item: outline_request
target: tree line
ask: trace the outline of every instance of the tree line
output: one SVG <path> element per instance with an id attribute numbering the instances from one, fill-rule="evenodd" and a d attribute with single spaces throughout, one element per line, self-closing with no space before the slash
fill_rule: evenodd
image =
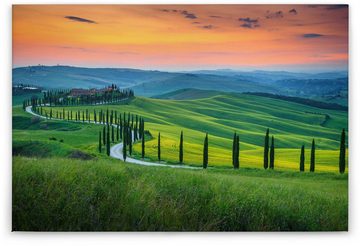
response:
<path id="1" fill-rule="evenodd" d="M 101 154 L 104 145 L 106 153 L 110 157 L 110 147 L 111 143 L 122 141 L 123 145 L 123 158 L 125 162 L 127 157 L 132 155 L 133 143 L 141 139 L 142 141 L 142 159 L 145 155 L 145 123 L 144 118 L 139 116 L 128 113 L 128 114 L 124 113 L 123 118 L 121 113 L 118 119 L 115 123 L 111 123 L 111 120 L 104 123 L 102 131 L 99 131 L 98 144 L 98 149 Z"/>
<path id="2" fill-rule="evenodd" d="M 114 103 L 122 100 L 128 98 L 134 97 L 134 91 L 130 89 L 126 89 L 120 90 L 116 85 L 112 85 L 103 89 L 94 89 L 88 90 L 82 89 L 60 90 L 52 90 L 44 92 L 42 98 L 34 96 L 31 98 L 23 101 L 23 107 L 24 111 L 27 106 L 31 106 L 35 108 L 39 106 L 67 106 L 90 105 L 105 104 Z"/>
<path id="3" fill-rule="evenodd" d="M 264 146 L 263 165 L 264 169 L 275 169 L 275 137 L 271 135 L 271 142 L 270 139 L 270 131 L 271 130 L 267 129 L 265 135 L 264 142 Z M 240 139 L 239 135 L 235 132 L 233 136 L 232 153 L 232 165 L 234 169 L 240 169 Z M 339 172 L 344 174 L 346 165 L 346 140 L 345 129 L 343 129 L 341 133 L 340 142 L 339 165 Z M 205 170 L 208 166 L 209 144 L 209 138 L 208 133 L 206 133 L 203 145 L 203 167 Z M 310 163 L 309 172 L 315 172 L 315 139 L 313 139 L 311 144 Z M 302 145 L 300 149 L 300 155 L 299 168 L 300 172 L 305 172 L 305 145 Z M 184 135 L 182 130 L 180 134 L 179 151 L 179 163 L 182 164 L 184 156 L 184 149 L 183 145 Z M 161 159 L 161 150 L 160 131 L 158 134 L 158 145 L 157 143 L 158 161 L 162 160 Z"/>

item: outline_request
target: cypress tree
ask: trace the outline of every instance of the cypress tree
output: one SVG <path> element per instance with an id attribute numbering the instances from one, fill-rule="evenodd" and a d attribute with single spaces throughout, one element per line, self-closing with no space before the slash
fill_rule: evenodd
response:
<path id="1" fill-rule="evenodd" d="M 160 131 L 158 134 L 158 161 L 162 160 L 161 159 L 161 142 L 160 137 L 161 139 Z"/>
<path id="2" fill-rule="evenodd" d="M 181 131 L 180 139 L 179 150 L 179 162 L 182 163 L 183 163 L 183 131 Z"/>
<path id="3" fill-rule="evenodd" d="M 303 172 L 305 168 L 305 150 L 304 145 L 302 145 L 300 159 L 300 172 Z"/>
<path id="4" fill-rule="evenodd" d="M 133 139 L 132 134 L 133 136 L 132 131 L 132 129 L 130 125 L 129 130 L 129 143 L 128 141 L 129 149 L 129 154 L 131 157 L 132 153 L 132 143 Z"/>
<path id="5" fill-rule="evenodd" d="M 120 130 L 119 128 L 120 132 L 120 139 L 123 139 L 123 124 L 122 119 L 120 114 Z"/>
<path id="6" fill-rule="evenodd" d="M 102 140 L 101 135 L 101 131 L 99 131 L 99 143 L 98 147 L 100 154 L 102 150 L 102 141 L 101 143 Z"/>
<path id="7" fill-rule="evenodd" d="M 111 125 L 111 140 L 113 143 L 115 139 L 114 134 L 114 127 L 115 126 Z"/>
<path id="8" fill-rule="evenodd" d="M 239 158 L 240 150 L 240 146 L 239 135 L 237 135 L 236 138 L 235 151 L 236 149 L 235 154 L 235 169 L 239 169 L 240 162 Z"/>
<path id="9" fill-rule="evenodd" d="M 237 135 L 235 131 L 233 138 L 232 153 L 232 164 L 234 168 L 236 168 L 236 164 L 235 160 L 236 156 L 235 158 L 236 154 L 236 143 Z"/>
<path id="10" fill-rule="evenodd" d="M 97 123 L 97 119 L 96 110 L 94 110 L 94 119 L 95 125 Z"/>
<path id="11" fill-rule="evenodd" d="M 119 124 L 117 124 L 116 129 L 117 129 L 116 132 L 116 140 L 118 143 L 119 139 Z"/>
<path id="12" fill-rule="evenodd" d="M 126 143 L 123 139 L 123 160 L 126 161 Z M 125 130 L 124 128 L 124 140 L 125 139 Z"/>
<path id="13" fill-rule="evenodd" d="M 109 125 L 107 125 L 107 134 L 106 143 L 106 147 L 107 155 L 110 156 L 110 132 Z"/>
<path id="14" fill-rule="evenodd" d="M 107 108 L 106 115 L 106 123 L 109 124 L 109 111 Z"/>
<path id="15" fill-rule="evenodd" d="M 314 138 L 312 142 L 311 153 L 310 168 L 310 172 L 314 172 L 315 170 L 315 142 Z"/>
<path id="16" fill-rule="evenodd" d="M 134 132 L 135 136 L 134 137 L 136 141 L 138 138 L 138 115 L 136 115 L 135 125 Z"/>
<path id="17" fill-rule="evenodd" d="M 144 130 L 144 126 L 145 122 L 144 124 L 144 118 L 141 118 L 141 137 L 145 137 L 145 135 L 143 134 L 145 134 Z"/>
<path id="18" fill-rule="evenodd" d="M 274 169 L 274 160 L 275 156 L 273 155 L 275 155 L 274 148 L 274 139 L 273 135 L 271 140 L 270 155 L 270 163 L 269 168 Z"/>
<path id="19" fill-rule="evenodd" d="M 106 143 L 106 129 L 104 125 L 103 130 L 103 145 L 107 144 Z"/>
<path id="20" fill-rule="evenodd" d="M 340 173 L 344 173 L 345 171 L 346 162 L 345 161 L 346 154 L 345 137 L 345 129 L 343 129 L 341 134 L 340 147 L 339 164 L 339 171 Z"/>
<path id="21" fill-rule="evenodd" d="M 205 140 L 204 139 L 203 155 L 203 168 L 206 169 L 208 165 L 208 133 L 206 133 Z"/>
<path id="22" fill-rule="evenodd" d="M 269 127 L 266 132 L 266 134 L 264 142 L 264 169 L 267 169 L 268 167 L 268 160 L 269 144 Z"/>
<path id="23" fill-rule="evenodd" d="M 142 141 L 142 159 L 144 159 L 145 155 L 145 139 L 143 136 Z"/>

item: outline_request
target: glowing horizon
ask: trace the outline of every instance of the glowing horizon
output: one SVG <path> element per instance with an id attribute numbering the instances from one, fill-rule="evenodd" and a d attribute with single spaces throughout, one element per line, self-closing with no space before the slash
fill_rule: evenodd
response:
<path id="1" fill-rule="evenodd" d="M 221 69 L 225 68 L 234 69 L 295 70 L 348 70 L 348 5 L 13 5 L 13 67 L 33 65 L 54 65 L 58 64 L 88 67 L 123 67 L 147 69 L 171 70 Z"/>

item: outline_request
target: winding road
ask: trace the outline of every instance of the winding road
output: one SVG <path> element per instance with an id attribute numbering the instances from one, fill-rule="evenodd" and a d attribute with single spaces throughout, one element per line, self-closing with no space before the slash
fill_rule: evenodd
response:
<path id="1" fill-rule="evenodd" d="M 178 165 L 164 164 L 162 163 L 145 161 L 137 159 L 132 158 L 128 155 L 126 158 L 126 163 L 128 163 L 146 166 L 152 166 L 169 167 L 174 168 L 195 169 L 201 169 L 200 167 L 196 167 L 185 165 Z M 112 146 L 110 150 L 110 156 L 116 159 L 118 159 L 124 161 L 122 152 L 123 150 L 123 144 L 122 142 Z M 32 111 L 32 106 L 27 106 L 25 109 L 26 112 L 35 116 L 45 119 L 47 119 L 46 117 L 38 114 Z M 85 121 L 81 123 L 100 124 L 98 125 L 102 124 L 102 123 L 91 121 Z M 54 120 L 63 121 L 62 119 L 53 118 L 50 120 Z M 77 121 L 72 120 L 72 122 L 75 122 L 80 123 Z M 118 126 L 114 124 L 112 124 L 116 127 Z M 68 121 L 70 120 L 65 120 Z"/>

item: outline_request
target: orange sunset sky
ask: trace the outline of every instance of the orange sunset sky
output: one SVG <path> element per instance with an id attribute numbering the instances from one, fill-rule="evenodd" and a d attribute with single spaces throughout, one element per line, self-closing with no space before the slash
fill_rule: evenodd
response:
<path id="1" fill-rule="evenodd" d="M 223 68 L 244 69 L 319 70 L 348 69 L 348 7 L 344 5 L 13 5 L 13 67 L 42 64 L 47 65 L 59 64 L 92 67 L 129 67 L 147 69 L 175 70 L 216 69 Z"/>

